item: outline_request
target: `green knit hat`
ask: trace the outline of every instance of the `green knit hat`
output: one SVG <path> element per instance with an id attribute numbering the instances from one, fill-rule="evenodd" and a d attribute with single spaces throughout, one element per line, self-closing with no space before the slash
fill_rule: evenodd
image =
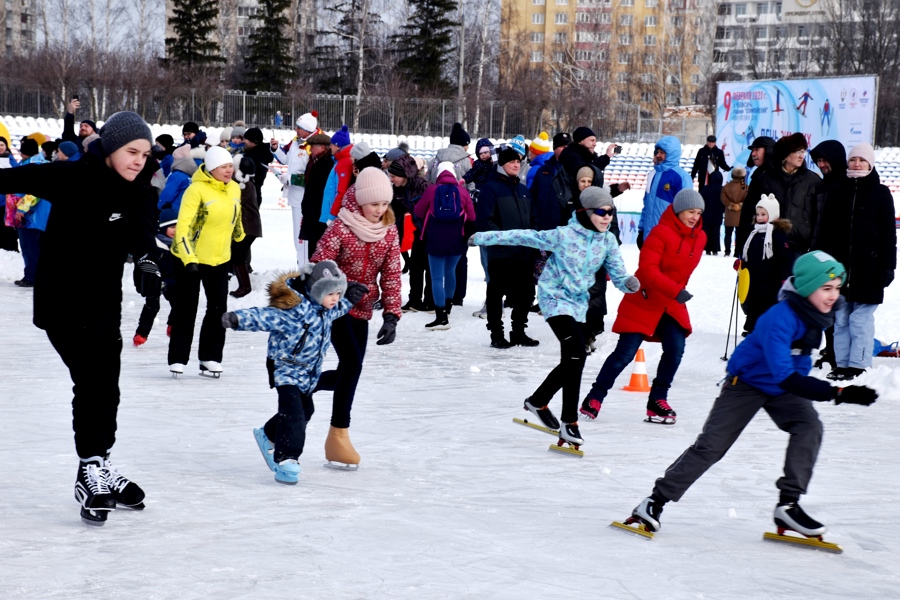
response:
<path id="1" fill-rule="evenodd" d="M 846 270 L 843 265 L 827 253 L 820 251 L 813 251 L 802 256 L 795 261 L 793 268 L 793 283 L 797 293 L 803 297 L 807 297 L 824 284 L 835 279 L 844 279 Z"/>

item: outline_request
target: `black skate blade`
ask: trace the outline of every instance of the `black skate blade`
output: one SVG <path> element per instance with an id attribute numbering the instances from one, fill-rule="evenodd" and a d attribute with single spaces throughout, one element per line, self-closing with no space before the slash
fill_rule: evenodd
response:
<path id="1" fill-rule="evenodd" d="M 638 522 L 631 523 L 625 522 L 613 521 L 609 526 L 616 528 L 638 535 L 647 539 L 654 539 L 654 533 L 649 530 L 645 524 Z"/>
<path id="2" fill-rule="evenodd" d="M 111 510 L 107 509 L 102 510 L 82 508 L 80 512 L 81 519 L 85 524 L 97 527 L 105 524 L 108 514 Z"/>
<path id="3" fill-rule="evenodd" d="M 513 418 L 513 422 L 550 434 L 554 436 L 559 436 L 559 431 L 551 429 L 542 425 L 539 425 L 531 422 L 526 419 Z"/>
<path id="4" fill-rule="evenodd" d="M 769 532 L 765 532 L 763 536 L 763 540 L 815 549 L 838 554 L 843 553 L 842 547 L 836 544 L 823 541 L 820 537 L 797 537 L 803 534 L 793 535 L 788 535 Z"/>

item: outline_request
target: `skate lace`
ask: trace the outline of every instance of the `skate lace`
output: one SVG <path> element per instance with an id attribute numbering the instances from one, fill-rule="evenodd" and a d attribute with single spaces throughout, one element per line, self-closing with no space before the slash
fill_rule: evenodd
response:
<path id="1" fill-rule="evenodd" d="M 107 462 L 107 463 L 104 469 L 105 475 L 105 482 L 108 488 L 121 494 L 130 481 L 119 473 L 116 468 Z"/>
<path id="2" fill-rule="evenodd" d="M 109 489 L 101 469 L 94 463 L 83 464 L 82 469 L 84 474 L 85 484 L 93 495 L 109 494 Z"/>
<path id="3" fill-rule="evenodd" d="M 664 410 L 672 410 L 667 400 L 663 399 L 655 400 L 658 407 Z"/>

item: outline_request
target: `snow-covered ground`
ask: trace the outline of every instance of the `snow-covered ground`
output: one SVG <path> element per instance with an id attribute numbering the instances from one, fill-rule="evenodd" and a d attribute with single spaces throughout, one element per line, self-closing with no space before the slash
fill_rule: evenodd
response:
<path id="1" fill-rule="evenodd" d="M 251 433 L 276 410 L 276 397 L 265 381 L 266 334 L 228 332 L 222 379 L 203 379 L 192 371 L 173 381 L 166 367 L 165 311 L 144 348 L 129 346 L 142 302 L 126 272 L 119 433 L 113 456 L 118 467 L 148 491 L 144 512 L 116 511 L 102 529 L 82 525 L 72 493 L 77 461 L 72 443 L 69 375 L 42 332 L 31 325 L 31 292 L 12 285 L 21 275 L 21 256 L 0 251 L 0 297 L 5 323 L 0 332 L 0 359 L 5 366 L 0 393 L 0 459 L 0 598 L 458 598 L 748 599 L 797 598 L 900 598 L 898 484 L 900 361 L 880 358 L 865 380 L 884 394 L 873 407 L 818 405 L 827 434 L 804 508 L 830 527 L 826 538 L 845 547 L 843 556 L 762 542 L 762 533 L 770 529 L 786 438 L 763 414 L 753 421 L 729 454 L 689 491 L 682 502 L 666 506 L 662 530 L 652 542 L 608 527 L 611 520 L 625 518 L 662 472 L 695 438 L 717 393 L 734 282 L 730 258 L 704 257 L 692 281 L 690 309 L 695 328 L 669 399 L 680 417 L 670 428 L 643 423 L 645 395 L 613 390 L 598 421 L 582 423 L 584 459 L 547 452 L 552 437 L 511 423 L 524 401 L 558 359 L 558 345 L 544 321 L 534 317 L 528 333 L 542 342 L 536 349 L 491 350 L 483 321 L 470 316 L 482 303 L 485 289 L 476 249 L 471 250 L 466 306 L 453 312 L 449 332 L 425 332 L 430 315 L 404 314 L 394 345 L 375 346 L 374 327 L 353 414 L 352 438 L 363 459 L 356 474 L 325 469 L 323 445 L 330 414 L 330 395 L 316 395 L 317 412 L 310 423 L 299 486 L 278 485 L 261 459 Z M 265 237 L 253 247 L 254 293 L 240 300 L 229 299 L 229 309 L 264 304 L 263 284 L 293 261 L 289 210 L 262 210 Z M 876 316 L 878 336 L 887 341 L 900 339 L 900 286 L 894 285 Z M 589 358 L 581 388 L 585 391 L 615 343 L 616 335 L 604 334 L 599 352 Z M 84 254 L 85 286 L 80 290 L 60 290 L 59 310 L 66 311 L 66 293 L 91 294 L 89 254 Z M 660 353 L 659 345 L 646 345 L 651 378 Z M 637 267 L 637 248 L 623 247 L 629 271 Z M 621 295 L 611 287 L 609 329 Z"/>

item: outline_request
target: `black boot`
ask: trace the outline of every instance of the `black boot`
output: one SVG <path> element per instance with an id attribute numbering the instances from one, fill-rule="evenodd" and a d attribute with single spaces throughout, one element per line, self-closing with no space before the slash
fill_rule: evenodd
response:
<path id="1" fill-rule="evenodd" d="M 252 291 L 250 280 L 249 269 L 247 264 L 234 265 L 233 269 L 238 281 L 238 288 L 230 293 L 230 295 L 236 298 L 244 297 Z"/>
<path id="2" fill-rule="evenodd" d="M 441 330 L 446 330 L 450 328 L 446 310 L 442 308 L 436 308 L 436 317 L 433 322 L 426 324 L 425 328 L 432 331 Z"/>
<path id="3" fill-rule="evenodd" d="M 447 301 L 445 307 L 446 314 L 449 316 L 451 313 L 453 304 L 451 301 Z"/>
<path id="4" fill-rule="evenodd" d="M 502 327 L 497 329 L 491 330 L 491 347 L 499 349 L 507 349 L 511 347 L 510 342 L 506 340 L 503 329 Z"/>
<path id="5" fill-rule="evenodd" d="M 519 345 L 519 346 L 532 347 L 538 346 L 540 342 L 529 337 L 525 333 L 524 328 L 515 328 L 511 333 L 510 340 L 510 344 L 514 346 Z"/>

